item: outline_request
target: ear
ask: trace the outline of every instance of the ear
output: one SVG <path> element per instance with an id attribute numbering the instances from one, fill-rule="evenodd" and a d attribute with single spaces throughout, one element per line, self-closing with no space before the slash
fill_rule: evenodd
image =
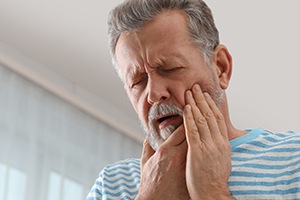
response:
<path id="1" fill-rule="evenodd" d="M 219 79 L 219 83 L 221 88 L 224 90 L 229 86 L 229 82 L 231 77 L 232 71 L 232 58 L 227 48 L 223 45 L 218 45 L 215 49 L 214 57 L 212 58 L 214 59 L 213 61 L 216 66 L 216 72 Z"/>

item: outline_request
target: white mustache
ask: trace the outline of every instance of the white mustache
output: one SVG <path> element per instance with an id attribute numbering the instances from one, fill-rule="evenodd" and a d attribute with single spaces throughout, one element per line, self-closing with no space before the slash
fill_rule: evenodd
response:
<path id="1" fill-rule="evenodd" d="M 151 127 L 156 119 L 161 115 L 168 115 L 177 114 L 181 116 L 183 116 L 183 110 L 178 107 L 172 104 L 168 103 L 155 103 L 150 109 L 148 115 L 148 119 L 149 127 Z"/>

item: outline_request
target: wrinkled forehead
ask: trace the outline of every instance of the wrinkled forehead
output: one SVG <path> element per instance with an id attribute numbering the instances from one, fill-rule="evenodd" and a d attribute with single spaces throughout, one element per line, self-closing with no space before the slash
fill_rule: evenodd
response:
<path id="1" fill-rule="evenodd" d="M 120 67 L 129 62 L 135 62 L 132 60 L 137 60 L 138 63 L 131 63 L 129 64 L 135 66 L 141 64 L 138 56 L 142 57 L 151 62 L 156 56 L 157 52 L 170 52 L 174 49 L 174 45 L 180 43 L 184 43 L 188 40 L 190 40 L 187 27 L 186 19 L 185 15 L 178 11 L 167 11 L 158 15 L 152 20 L 146 23 L 139 29 L 134 31 L 126 32 L 122 32 L 117 42 L 115 52 L 117 62 Z M 125 62 L 124 58 L 127 58 Z"/>
<path id="2" fill-rule="evenodd" d="M 137 35 L 137 32 L 131 31 L 133 32 L 123 32 L 120 36 L 117 43 L 115 52 L 116 58 L 122 78 L 125 82 L 127 77 L 123 76 L 129 74 L 134 73 L 134 72 L 138 66 L 141 66 L 142 60 L 140 55 L 139 57 L 139 55 L 141 51 L 141 47 L 140 42 Z"/>

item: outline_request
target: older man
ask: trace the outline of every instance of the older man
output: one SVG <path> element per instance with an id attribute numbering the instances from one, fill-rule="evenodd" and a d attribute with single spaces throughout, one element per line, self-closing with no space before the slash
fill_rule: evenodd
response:
<path id="1" fill-rule="evenodd" d="M 129 98 L 146 132 L 146 137 L 141 159 L 121 161 L 103 169 L 87 199 L 235 199 L 300 199 L 300 182 L 299 135 L 295 133 L 284 133 L 276 134 L 259 128 L 250 130 L 238 130 L 231 124 L 225 91 L 229 84 L 232 68 L 232 61 L 230 53 L 225 46 L 220 44 L 218 33 L 210 10 L 202 0 L 127 0 L 112 11 L 109 20 L 109 30 L 112 56 L 115 67 L 119 74 Z"/>

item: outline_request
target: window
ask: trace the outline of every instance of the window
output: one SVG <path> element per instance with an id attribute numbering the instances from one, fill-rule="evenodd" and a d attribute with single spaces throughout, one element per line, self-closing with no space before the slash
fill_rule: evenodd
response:
<path id="1" fill-rule="evenodd" d="M 59 174 L 55 172 L 51 172 L 49 176 L 48 195 L 48 200 L 82 200 L 83 193 L 83 189 L 82 185 L 68 178 L 63 177 Z"/>
<path id="2" fill-rule="evenodd" d="M 26 178 L 26 174 L 23 172 L 15 168 L 9 167 L 5 165 L 0 163 L 0 200 L 25 200 L 25 196 Z"/>

